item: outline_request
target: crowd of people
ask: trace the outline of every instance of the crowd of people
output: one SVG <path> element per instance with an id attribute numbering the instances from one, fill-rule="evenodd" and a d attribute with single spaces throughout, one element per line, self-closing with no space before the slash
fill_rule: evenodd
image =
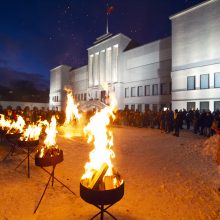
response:
<path id="1" fill-rule="evenodd" d="M 161 130 L 161 132 L 172 133 L 172 131 L 174 136 L 179 136 L 179 131 L 184 128 L 191 130 L 196 134 L 199 134 L 204 136 L 209 137 L 215 133 L 216 129 L 220 129 L 220 111 L 216 111 L 211 113 L 210 111 L 204 111 L 200 112 L 198 109 L 189 111 L 183 110 L 178 111 L 177 109 L 174 111 L 167 109 L 156 112 L 154 111 L 148 110 L 143 113 L 138 111 L 134 111 L 127 109 L 122 110 L 116 113 L 116 117 L 115 124 L 132 126 L 141 127 L 157 128 Z"/>
<path id="2" fill-rule="evenodd" d="M 181 129 L 185 129 L 192 130 L 195 134 L 199 134 L 204 136 L 209 137 L 213 135 L 217 129 L 220 129 L 220 111 L 216 111 L 212 112 L 208 111 L 190 110 L 191 111 L 182 110 L 178 111 L 177 109 L 174 111 L 168 109 L 159 111 L 158 112 L 150 110 L 143 112 L 135 111 L 128 109 L 120 110 L 115 113 L 116 117 L 114 121 L 112 121 L 113 125 L 132 126 L 138 127 L 155 128 L 160 129 L 164 133 L 171 133 L 178 137 Z M 26 123 L 34 123 L 40 120 L 45 120 L 50 121 L 52 115 L 55 115 L 57 120 L 58 124 L 62 125 L 65 121 L 65 112 L 61 111 L 43 110 L 39 110 L 35 108 L 31 111 L 29 107 L 22 109 L 18 107 L 15 111 L 11 108 L 2 109 L 0 106 L 0 114 L 4 114 L 8 118 L 16 120 L 17 115 L 21 115 L 24 119 Z M 85 118 L 84 122 L 88 121 L 91 116 L 95 113 L 95 109 L 83 114 Z"/>

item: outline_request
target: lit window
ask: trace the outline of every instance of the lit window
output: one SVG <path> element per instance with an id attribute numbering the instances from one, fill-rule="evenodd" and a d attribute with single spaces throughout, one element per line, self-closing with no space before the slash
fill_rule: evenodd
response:
<path id="1" fill-rule="evenodd" d="M 203 89 L 208 89 L 209 87 L 209 74 L 204 74 L 200 76 L 200 88 Z"/>
<path id="2" fill-rule="evenodd" d="M 195 76 L 188 76 L 187 79 L 187 90 L 195 90 Z"/>

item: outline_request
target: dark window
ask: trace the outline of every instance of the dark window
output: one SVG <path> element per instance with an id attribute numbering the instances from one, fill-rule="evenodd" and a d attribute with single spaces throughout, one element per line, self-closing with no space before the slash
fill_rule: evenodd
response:
<path id="1" fill-rule="evenodd" d="M 187 90 L 195 90 L 195 76 L 188 76 L 187 79 Z"/>
<path id="2" fill-rule="evenodd" d="M 195 102 L 187 102 L 187 111 L 191 110 L 195 110 Z"/>
<path id="3" fill-rule="evenodd" d="M 204 75 L 200 75 L 200 88 L 203 89 L 208 89 L 209 87 L 209 74 L 202 74 Z"/>
<path id="4" fill-rule="evenodd" d="M 200 111 L 209 111 L 209 102 L 200 102 Z"/>
<path id="5" fill-rule="evenodd" d="M 133 105 L 135 104 L 131 105 L 131 110 L 135 111 L 135 105 Z"/>
<path id="6" fill-rule="evenodd" d="M 145 85 L 145 96 L 150 96 L 150 85 Z"/>
<path id="7" fill-rule="evenodd" d="M 214 87 L 216 88 L 220 88 L 220 72 L 216 73 L 214 75 Z"/>
<path id="8" fill-rule="evenodd" d="M 145 104 L 145 111 L 148 111 L 150 109 L 149 104 Z"/>
<path id="9" fill-rule="evenodd" d="M 143 86 L 138 86 L 138 96 L 143 96 Z"/>
<path id="10" fill-rule="evenodd" d="M 133 87 L 131 89 L 131 97 L 135 97 L 136 95 L 136 89 L 137 88 Z"/>
<path id="11" fill-rule="evenodd" d="M 84 97 L 82 93 L 81 95 L 81 100 L 83 100 L 83 96 Z"/>
<path id="12" fill-rule="evenodd" d="M 87 98 L 87 94 L 85 93 L 84 93 L 84 100 L 85 102 Z"/>
<path id="13" fill-rule="evenodd" d="M 152 95 L 156 96 L 157 94 L 158 96 L 158 84 L 153 84 L 152 89 Z"/>
<path id="14" fill-rule="evenodd" d="M 156 112 L 157 112 L 157 104 L 153 104 L 152 108 L 153 106 L 153 111 Z"/>
<path id="15" fill-rule="evenodd" d="M 138 104 L 138 111 L 141 112 L 142 112 L 142 104 Z"/>
<path id="16" fill-rule="evenodd" d="M 214 101 L 214 108 L 215 112 L 216 110 L 220 110 L 220 101 Z"/>
<path id="17" fill-rule="evenodd" d="M 129 88 L 125 88 L 125 98 L 129 97 Z"/>
<path id="18" fill-rule="evenodd" d="M 160 94 L 163 95 L 168 95 L 169 91 L 168 84 L 164 83 L 161 83 L 160 87 L 161 91 Z"/>

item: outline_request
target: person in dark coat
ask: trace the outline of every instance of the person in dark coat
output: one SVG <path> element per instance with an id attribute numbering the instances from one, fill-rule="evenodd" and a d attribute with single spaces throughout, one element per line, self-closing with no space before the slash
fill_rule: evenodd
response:
<path id="1" fill-rule="evenodd" d="M 174 134 L 173 135 L 177 137 L 179 137 L 180 122 L 181 118 L 180 120 L 180 114 L 179 114 L 177 109 L 175 109 L 174 114 Z"/>

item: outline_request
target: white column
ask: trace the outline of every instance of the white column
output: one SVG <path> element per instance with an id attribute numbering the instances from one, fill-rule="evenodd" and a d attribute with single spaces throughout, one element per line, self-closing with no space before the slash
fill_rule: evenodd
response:
<path id="1" fill-rule="evenodd" d="M 105 50 L 102 50 L 100 53 L 100 57 L 99 55 L 100 61 L 100 84 L 103 84 L 105 82 L 106 78 L 106 61 L 105 57 L 106 53 Z"/>
<path id="2" fill-rule="evenodd" d="M 111 83 L 111 78 L 112 68 L 111 64 L 112 66 L 112 49 L 110 46 L 108 49 L 107 47 L 106 56 L 106 81 L 107 83 Z"/>
<path id="3" fill-rule="evenodd" d="M 113 46 L 112 61 L 112 82 L 117 82 L 118 80 L 117 74 L 118 62 L 118 44 Z"/>
<path id="4" fill-rule="evenodd" d="M 93 86 L 93 61 L 94 55 L 89 55 L 89 62 L 88 67 L 89 65 L 88 69 L 89 73 L 89 87 Z"/>
<path id="5" fill-rule="evenodd" d="M 95 86 L 98 85 L 99 79 L 99 53 L 95 53 L 94 62 L 94 84 Z"/>

